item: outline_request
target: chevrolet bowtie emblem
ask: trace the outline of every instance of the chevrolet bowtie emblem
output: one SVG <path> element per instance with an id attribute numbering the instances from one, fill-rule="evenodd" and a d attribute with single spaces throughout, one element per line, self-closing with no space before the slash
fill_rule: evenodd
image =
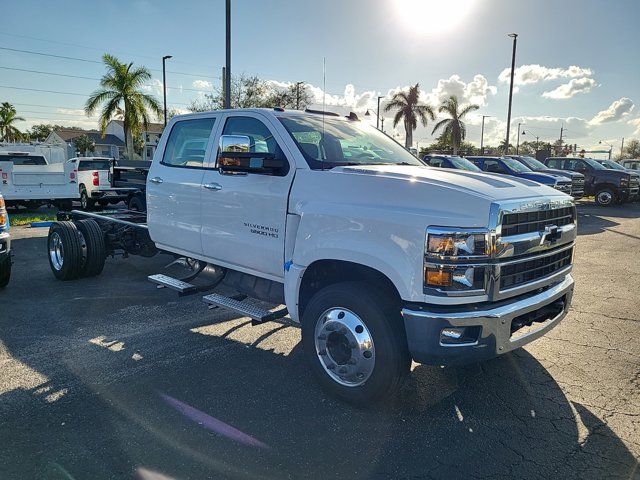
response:
<path id="1" fill-rule="evenodd" d="M 540 244 L 541 246 L 547 241 L 552 244 L 556 242 L 561 236 L 561 232 L 556 225 L 546 225 L 541 235 Z"/>

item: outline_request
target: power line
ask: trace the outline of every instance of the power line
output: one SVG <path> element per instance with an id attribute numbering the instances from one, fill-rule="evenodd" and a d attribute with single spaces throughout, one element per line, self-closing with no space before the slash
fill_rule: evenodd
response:
<path id="1" fill-rule="evenodd" d="M 67 60 L 79 61 L 89 63 L 100 64 L 101 66 L 104 62 L 100 61 L 83 58 L 66 56 L 28 50 L 16 49 L 7 47 L 0 47 L 0 50 L 10 51 L 12 52 L 29 54 L 62 59 Z M 180 72 L 176 71 L 171 71 L 167 70 L 167 73 L 196 77 L 201 77 L 215 79 L 219 79 L 220 77 L 195 73 Z M 157 69 L 147 68 L 151 71 L 161 72 L 163 70 Z"/>
<path id="2" fill-rule="evenodd" d="M 95 77 L 89 77 L 77 75 L 57 73 L 55 72 L 48 72 L 44 71 L 11 67 L 0 66 L 0 69 L 30 73 L 34 73 L 38 74 L 80 79 L 100 81 L 102 79 Z M 179 86 L 167 86 L 167 89 L 174 90 L 181 90 L 199 92 L 209 92 L 209 90 L 197 89 Z M 156 87 L 156 85 L 146 84 L 142 86 L 149 87 Z"/>

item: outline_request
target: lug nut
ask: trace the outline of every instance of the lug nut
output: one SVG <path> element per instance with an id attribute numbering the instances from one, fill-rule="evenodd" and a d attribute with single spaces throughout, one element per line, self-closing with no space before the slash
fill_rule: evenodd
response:
<path id="1" fill-rule="evenodd" d="M 367 350 L 368 351 L 363 352 L 363 356 L 368 359 L 370 359 L 372 356 L 372 352 Z"/>

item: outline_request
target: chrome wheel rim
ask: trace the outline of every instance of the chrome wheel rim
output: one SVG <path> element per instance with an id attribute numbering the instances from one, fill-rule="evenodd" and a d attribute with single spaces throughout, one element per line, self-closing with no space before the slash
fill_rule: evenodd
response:
<path id="1" fill-rule="evenodd" d="M 607 205 L 607 204 L 611 203 L 611 202 L 613 198 L 612 194 L 609 192 L 605 191 L 603 192 L 599 192 L 598 195 L 598 199 L 599 203 Z"/>
<path id="2" fill-rule="evenodd" d="M 62 240 L 60 236 L 56 231 L 51 236 L 49 240 L 49 253 L 52 265 L 57 271 L 61 270 L 64 264 L 64 246 Z"/>
<path id="3" fill-rule="evenodd" d="M 337 307 L 332 307 L 324 312 L 317 320 L 315 331 L 315 345 L 318 358 L 326 373 L 335 381 L 341 385 L 351 387 L 360 386 L 366 382 L 373 372 L 375 365 L 375 349 L 372 336 L 366 325 L 358 315 L 348 309 Z"/>

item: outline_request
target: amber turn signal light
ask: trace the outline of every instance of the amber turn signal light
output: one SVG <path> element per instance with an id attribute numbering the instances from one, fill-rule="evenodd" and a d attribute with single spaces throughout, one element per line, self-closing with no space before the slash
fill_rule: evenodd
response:
<path id="1" fill-rule="evenodd" d="M 427 268 L 426 273 L 426 281 L 427 285 L 436 286 L 452 286 L 452 272 L 435 269 Z"/>

